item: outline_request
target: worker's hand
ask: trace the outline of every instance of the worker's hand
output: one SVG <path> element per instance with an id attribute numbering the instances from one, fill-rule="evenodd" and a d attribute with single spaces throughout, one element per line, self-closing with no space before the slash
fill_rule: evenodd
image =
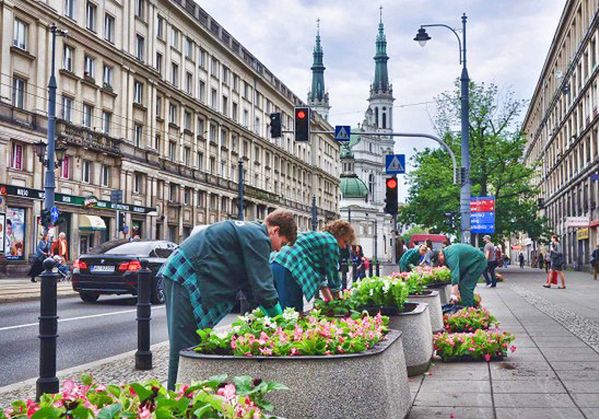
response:
<path id="1" fill-rule="evenodd" d="M 321 288 L 321 292 L 323 300 L 328 301 L 326 302 L 331 301 L 333 300 L 333 296 L 331 292 L 330 288 L 326 287 L 322 287 L 324 288 Z"/>
<path id="2" fill-rule="evenodd" d="M 264 314 L 270 317 L 274 317 L 278 315 L 283 313 L 282 309 L 279 303 L 277 302 L 278 303 L 274 306 L 269 308 L 265 308 L 264 306 L 260 305 L 259 308 Z"/>
<path id="3" fill-rule="evenodd" d="M 453 285 L 451 289 L 451 291 L 450 302 L 455 303 L 461 299 L 461 298 L 458 285 Z"/>

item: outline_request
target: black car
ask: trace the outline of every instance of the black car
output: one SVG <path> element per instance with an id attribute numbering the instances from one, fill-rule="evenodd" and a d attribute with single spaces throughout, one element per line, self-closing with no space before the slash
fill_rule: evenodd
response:
<path id="1" fill-rule="evenodd" d="M 163 279 L 155 276 L 170 255 L 178 246 L 174 243 L 167 241 L 135 241 L 122 244 L 96 254 L 88 254 L 80 256 L 75 262 L 73 266 L 72 284 L 73 290 L 79 293 L 82 300 L 86 302 L 94 302 L 98 300 L 100 294 L 128 294 L 137 295 L 137 274 L 141 267 L 141 259 L 147 260 L 152 271 L 152 289 L 151 300 L 153 304 L 160 304 L 164 303 Z"/>

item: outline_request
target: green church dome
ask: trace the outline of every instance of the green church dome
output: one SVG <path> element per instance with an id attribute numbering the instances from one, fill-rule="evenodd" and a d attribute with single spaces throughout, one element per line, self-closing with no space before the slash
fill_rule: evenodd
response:
<path id="1" fill-rule="evenodd" d="M 341 190 L 342 195 L 344 199 L 364 199 L 368 197 L 368 189 L 365 183 L 355 174 L 349 175 L 342 175 L 340 184 Z"/>

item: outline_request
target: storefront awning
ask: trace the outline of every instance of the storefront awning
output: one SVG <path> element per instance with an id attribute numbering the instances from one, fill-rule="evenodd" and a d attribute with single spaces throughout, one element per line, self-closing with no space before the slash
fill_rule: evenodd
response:
<path id="1" fill-rule="evenodd" d="M 79 229 L 83 231 L 101 231 L 106 230 L 106 226 L 104 221 L 101 217 L 97 216 L 89 215 L 80 215 L 79 218 L 80 220 L 79 225 Z"/>

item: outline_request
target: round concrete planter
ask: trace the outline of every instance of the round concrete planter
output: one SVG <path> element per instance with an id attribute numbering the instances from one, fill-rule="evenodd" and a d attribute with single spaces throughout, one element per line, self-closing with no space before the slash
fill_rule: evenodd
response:
<path id="1" fill-rule="evenodd" d="M 433 284 L 426 287 L 429 289 L 433 289 L 439 291 L 441 305 L 449 304 L 449 302 L 451 294 L 451 284 Z"/>
<path id="2" fill-rule="evenodd" d="M 407 372 L 409 377 L 422 374 L 428 370 L 433 353 L 432 329 L 428 305 L 425 303 L 406 303 L 404 307 L 404 312 L 396 316 L 390 316 L 389 328 L 402 331 L 402 335 Z"/>
<path id="3" fill-rule="evenodd" d="M 439 332 L 444 330 L 443 317 L 441 302 L 440 297 L 440 292 L 437 290 L 426 290 L 423 294 L 419 295 L 409 295 L 408 302 L 419 303 L 424 303 L 428 304 L 432 330 L 433 333 Z"/>
<path id="4" fill-rule="evenodd" d="M 396 330 L 391 330 L 386 339 L 371 350 L 357 354 L 321 356 L 265 357 L 241 357 L 198 354 L 192 350 L 181 350 L 178 377 L 178 383 L 187 383 L 223 373 L 232 376 L 247 375 L 281 383 L 289 387 L 290 391 L 278 391 L 269 396 L 269 401 L 273 402 L 275 415 L 291 419 L 308 418 L 322 419 L 373 418 L 404 418 L 407 414 L 411 404 L 402 339 L 402 333 Z"/>

